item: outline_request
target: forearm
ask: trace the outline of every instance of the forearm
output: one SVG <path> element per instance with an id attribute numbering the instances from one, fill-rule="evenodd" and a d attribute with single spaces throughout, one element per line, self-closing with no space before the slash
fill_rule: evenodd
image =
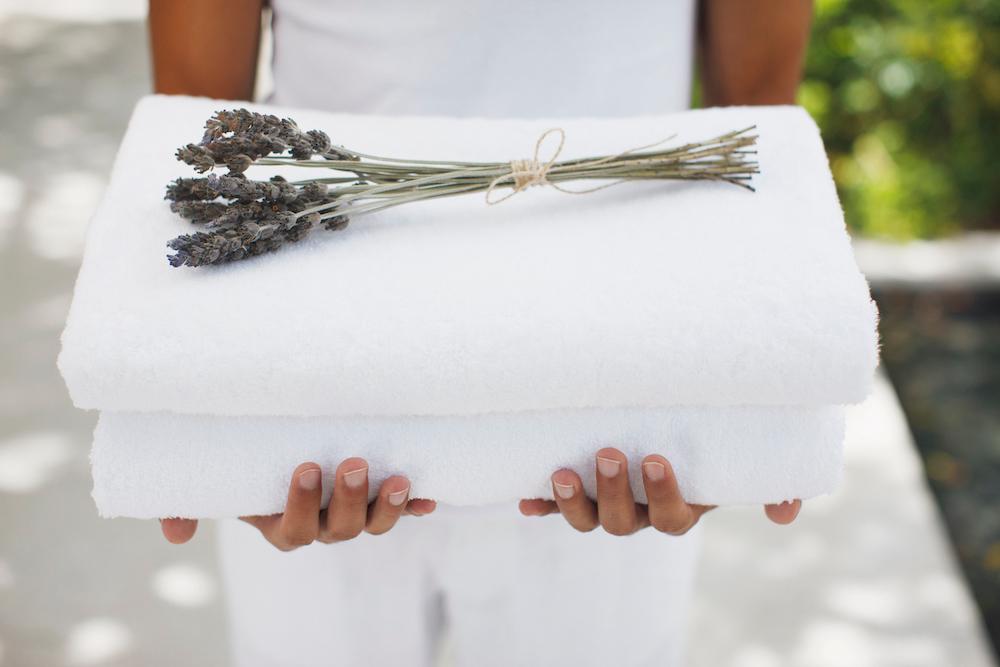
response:
<path id="1" fill-rule="evenodd" d="M 800 81 L 812 17 L 812 0 L 701 0 L 698 30 L 698 50 L 703 106 L 793 104 Z"/>
<path id="2" fill-rule="evenodd" d="M 252 100 L 260 36 L 262 0 L 149 0 L 149 27 L 153 69 L 154 90 L 159 93 L 189 95 L 238 100 Z"/>

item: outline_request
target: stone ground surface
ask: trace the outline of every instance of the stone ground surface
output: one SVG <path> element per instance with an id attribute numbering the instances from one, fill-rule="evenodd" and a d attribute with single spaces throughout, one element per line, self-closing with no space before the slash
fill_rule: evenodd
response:
<path id="1" fill-rule="evenodd" d="M 149 87 L 143 25 L 134 21 L 78 23 L 53 20 L 78 6 L 63 1 L 44 19 L 0 15 L 0 525 L 0 665 L 24 667 L 63 665 L 225 665 L 224 628 L 209 524 L 192 544 L 179 548 L 165 544 L 153 523 L 97 519 L 89 497 L 88 448 L 94 417 L 72 409 L 53 364 L 89 217 L 98 198 L 133 101 Z M 994 665 L 967 587 L 957 569 L 892 390 L 883 379 L 871 401 L 851 413 L 846 482 L 837 495 L 809 502 L 793 528 L 769 526 L 758 508 L 726 509 L 707 517 L 706 546 L 692 623 L 689 664 L 698 667 L 944 666 L 983 667 Z"/>

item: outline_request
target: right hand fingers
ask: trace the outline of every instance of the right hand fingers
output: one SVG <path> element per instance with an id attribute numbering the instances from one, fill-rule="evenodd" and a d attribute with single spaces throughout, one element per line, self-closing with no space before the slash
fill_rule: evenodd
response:
<path id="1" fill-rule="evenodd" d="M 337 468 L 333 492 L 320 533 L 319 539 L 326 543 L 348 540 L 358 536 L 364 529 L 366 523 L 368 503 L 368 465 L 364 459 L 354 457 L 344 460 Z"/>
<path id="2" fill-rule="evenodd" d="M 553 486 L 553 496 L 560 512 L 571 526 L 580 532 L 589 532 L 599 525 L 598 509 L 595 503 L 586 496 L 580 477 L 572 470 L 565 469 L 555 472 L 551 479 Z"/>

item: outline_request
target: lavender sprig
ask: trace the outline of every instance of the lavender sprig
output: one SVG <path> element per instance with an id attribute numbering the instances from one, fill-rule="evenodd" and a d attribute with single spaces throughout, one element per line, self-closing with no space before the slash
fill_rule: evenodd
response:
<path id="1" fill-rule="evenodd" d="M 243 173 L 256 160 L 269 155 L 287 152 L 296 160 L 309 160 L 315 155 L 334 160 L 350 160 L 358 158 L 343 150 L 333 147 L 327 134 L 319 130 L 301 131 L 293 120 L 239 109 L 219 111 L 207 121 L 202 140 L 197 144 L 189 144 L 177 150 L 177 159 L 193 166 L 201 173 L 209 171 L 218 165 L 226 165 L 232 173 Z"/>
<path id="2" fill-rule="evenodd" d="M 485 191 L 488 203 L 496 203 L 532 185 L 547 185 L 569 192 L 586 192 L 629 180 L 713 180 L 733 184 L 752 191 L 751 178 L 759 172 L 753 149 L 757 138 L 748 127 L 703 141 L 653 150 L 658 144 L 613 155 L 556 161 L 563 141 L 547 163 L 537 156 L 543 140 L 557 128 L 540 137 L 534 159 L 506 163 L 411 160 L 373 156 L 332 144 L 328 134 L 318 130 L 302 131 L 291 119 L 239 109 L 216 112 L 207 122 L 201 142 L 180 147 L 175 156 L 202 174 L 224 165 L 229 173 L 198 178 L 178 178 L 167 186 L 166 197 L 172 210 L 202 229 L 176 238 L 167 244 L 175 252 L 167 257 L 172 266 L 200 266 L 235 261 L 280 249 L 285 244 L 298 242 L 317 225 L 329 230 L 343 229 L 351 217 L 410 202 Z M 265 180 L 251 180 L 244 175 L 252 165 L 321 168 L 342 174 L 291 182 L 278 176 Z M 566 190 L 561 184 L 569 180 L 615 180 L 583 191 Z M 492 202 L 489 197 L 498 188 L 511 188 L 510 194 Z"/>

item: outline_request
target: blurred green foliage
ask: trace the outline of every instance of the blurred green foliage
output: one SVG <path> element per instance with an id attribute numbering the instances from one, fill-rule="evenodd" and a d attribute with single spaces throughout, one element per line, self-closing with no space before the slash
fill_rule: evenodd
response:
<path id="1" fill-rule="evenodd" d="M 1000 0 L 817 0 L 813 33 L 799 100 L 821 125 L 850 227 L 866 234 L 896 238 L 933 237 L 968 228 L 1000 228 Z"/>

